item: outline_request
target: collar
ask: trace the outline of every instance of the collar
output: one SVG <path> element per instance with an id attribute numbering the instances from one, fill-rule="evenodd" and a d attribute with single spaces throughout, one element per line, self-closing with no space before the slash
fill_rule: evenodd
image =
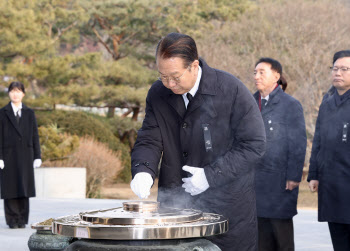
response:
<path id="1" fill-rule="evenodd" d="M 267 102 L 269 100 L 269 96 L 268 94 L 265 98 L 261 98 L 261 99 L 265 99 Z"/>
<path id="2" fill-rule="evenodd" d="M 335 101 L 337 106 L 341 105 L 344 102 L 350 97 L 350 90 L 346 91 L 343 95 L 339 95 L 338 91 L 336 90 L 334 94 Z"/>
<path id="3" fill-rule="evenodd" d="M 220 71 L 210 67 L 206 63 L 202 58 L 199 58 L 199 61 L 201 69 L 201 75 L 199 80 L 198 89 L 196 93 L 194 94 L 201 93 L 199 94 L 210 95 L 216 95 L 217 91 L 217 88 L 220 88 L 221 84 L 218 80 L 217 77 L 217 72 Z M 154 83 L 157 83 L 160 92 L 160 96 L 166 96 L 177 95 L 179 94 L 174 94 L 171 90 L 167 88 L 162 84 L 160 80 L 158 80 Z"/>
<path id="4" fill-rule="evenodd" d="M 189 93 L 194 97 L 198 90 L 200 81 L 201 79 L 202 74 L 202 70 L 200 66 L 197 67 L 199 67 L 198 69 L 198 73 L 196 81 L 194 85 L 190 91 L 182 95 L 185 101 L 186 99 L 187 101 L 187 93 Z"/>
<path id="5" fill-rule="evenodd" d="M 11 102 L 11 105 L 14 112 L 16 114 L 18 110 L 22 110 L 22 103 L 20 103 L 20 105 L 18 107 L 16 106 Z"/>
<path id="6" fill-rule="evenodd" d="M 274 90 L 265 97 L 266 100 L 267 98 L 267 101 L 272 100 L 278 93 L 282 91 L 283 93 L 283 91 L 279 86 L 278 84 L 277 84 Z"/>

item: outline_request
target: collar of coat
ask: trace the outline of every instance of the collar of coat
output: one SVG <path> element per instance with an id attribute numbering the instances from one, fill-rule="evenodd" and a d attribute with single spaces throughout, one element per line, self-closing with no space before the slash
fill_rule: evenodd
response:
<path id="1" fill-rule="evenodd" d="M 186 109 L 182 96 L 178 94 L 174 94 L 171 90 L 166 88 L 160 81 L 155 82 L 159 87 L 159 95 L 170 105 L 175 109 L 179 116 L 183 118 L 187 116 L 200 107 L 205 110 L 205 115 L 203 115 L 203 120 L 207 119 L 205 116 L 210 116 L 208 118 L 215 118 L 217 114 L 216 110 L 213 104 L 212 97 L 217 94 L 217 88 L 220 88 L 221 83 L 218 82 L 217 74 L 215 69 L 208 66 L 204 60 L 200 57 L 199 62 L 202 69 L 202 74 L 198 90 L 193 100 Z M 206 104 L 205 107 L 201 105 Z"/>
<path id="2" fill-rule="evenodd" d="M 202 69 L 202 74 L 198 90 L 196 94 L 197 96 L 197 93 L 208 95 L 216 95 L 217 91 L 217 85 L 212 84 L 217 82 L 217 78 L 215 70 L 207 65 L 207 63 L 201 58 L 199 58 L 199 63 Z M 164 87 L 165 91 L 161 94 L 162 96 L 169 95 L 177 95 L 179 94 L 174 94 L 171 90 Z"/>
<path id="3" fill-rule="evenodd" d="M 20 130 L 20 125 L 18 125 L 15 117 L 13 109 L 11 105 L 11 102 L 9 102 L 4 108 L 5 113 L 11 122 L 12 124 L 20 135 L 22 135 L 21 128 Z M 28 114 L 26 111 L 29 109 L 27 106 L 22 103 L 22 113 L 21 120 L 24 120 L 25 118 Z"/>
<path id="4" fill-rule="evenodd" d="M 268 104 L 270 103 L 275 104 L 279 102 L 280 100 L 280 95 L 284 93 L 282 89 L 279 87 L 275 88 L 269 95 L 269 99 Z M 255 99 L 257 102 L 258 104 L 259 100 L 259 93 L 258 91 L 253 95 Z"/>
<path id="5" fill-rule="evenodd" d="M 12 108 L 11 103 L 11 102 L 9 102 L 4 108 L 4 109 L 12 112 L 13 114 L 14 112 Z M 28 108 L 23 102 L 22 105 L 22 110 L 27 110 Z"/>
<path id="6" fill-rule="evenodd" d="M 341 99 L 336 89 L 333 85 L 327 92 L 324 96 L 321 105 L 324 103 L 330 105 L 331 109 L 336 109 L 341 106 L 349 100 L 350 100 L 350 90 L 349 90 L 341 96 L 343 97 Z"/>

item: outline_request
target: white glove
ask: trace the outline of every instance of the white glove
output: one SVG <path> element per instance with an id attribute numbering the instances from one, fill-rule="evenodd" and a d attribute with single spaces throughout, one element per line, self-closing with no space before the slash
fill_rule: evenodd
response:
<path id="1" fill-rule="evenodd" d="M 41 166 L 42 162 L 42 160 L 40 159 L 35 159 L 33 163 L 33 168 L 37 168 Z"/>
<path id="2" fill-rule="evenodd" d="M 185 188 L 185 192 L 189 192 L 192 196 L 197 195 L 203 192 L 209 188 L 209 185 L 203 168 L 192 167 L 186 165 L 182 167 L 183 170 L 188 172 L 192 174 L 193 176 L 188 178 L 184 178 L 181 180 L 185 183 L 181 187 Z"/>
<path id="3" fill-rule="evenodd" d="M 4 169 L 5 165 L 4 167 L 4 161 L 2 160 L 0 160 L 0 169 Z"/>
<path id="4" fill-rule="evenodd" d="M 133 180 L 131 182 L 130 186 L 133 192 L 141 199 L 146 199 L 150 195 L 150 191 L 151 187 L 153 184 L 153 179 L 151 175 L 149 173 L 145 172 L 140 172 L 135 175 Z"/>

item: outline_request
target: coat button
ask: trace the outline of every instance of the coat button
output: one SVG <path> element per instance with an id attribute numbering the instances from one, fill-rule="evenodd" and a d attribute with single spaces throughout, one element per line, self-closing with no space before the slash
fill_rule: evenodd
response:
<path id="1" fill-rule="evenodd" d="M 272 121 L 270 120 L 268 122 L 270 125 Z"/>
<path id="2" fill-rule="evenodd" d="M 183 152 L 183 157 L 187 157 L 188 155 L 188 153 L 187 152 Z"/>
<path id="3" fill-rule="evenodd" d="M 146 166 L 149 166 L 149 162 L 144 162 L 145 167 Z"/>
<path id="4" fill-rule="evenodd" d="M 182 125 L 183 130 L 184 129 L 187 128 L 188 125 L 185 121 Z"/>
<path id="5" fill-rule="evenodd" d="M 270 131 L 274 130 L 272 129 L 274 128 L 270 127 Z"/>

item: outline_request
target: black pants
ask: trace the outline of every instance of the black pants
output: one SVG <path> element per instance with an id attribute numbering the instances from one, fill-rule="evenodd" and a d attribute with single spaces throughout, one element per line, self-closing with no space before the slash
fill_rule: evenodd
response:
<path id="1" fill-rule="evenodd" d="M 21 225 L 26 224 L 28 223 L 29 211 L 29 198 L 27 197 L 21 197 L 23 198 L 4 199 L 5 218 L 6 220 L 7 225 Z"/>
<path id="2" fill-rule="evenodd" d="M 259 251 L 294 251 L 294 238 L 293 219 L 280 219 L 264 218 L 258 217 L 258 241 Z"/>
<path id="3" fill-rule="evenodd" d="M 330 232 L 334 251 L 350 251 L 350 224 L 345 224 L 328 222 Z"/>

